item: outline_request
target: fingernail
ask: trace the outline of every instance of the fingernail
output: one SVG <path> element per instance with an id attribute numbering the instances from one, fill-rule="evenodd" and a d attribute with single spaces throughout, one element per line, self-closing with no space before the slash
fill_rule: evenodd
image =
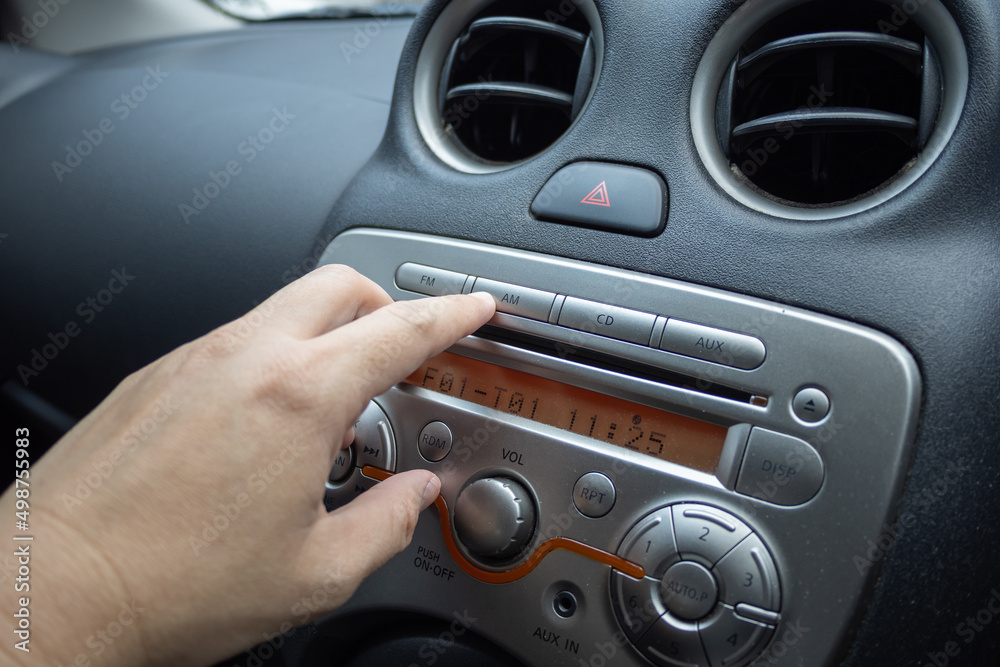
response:
<path id="1" fill-rule="evenodd" d="M 424 488 L 421 504 L 421 512 L 428 507 L 435 501 L 439 494 L 440 490 L 440 484 L 438 478 L 433 475 Z"/>

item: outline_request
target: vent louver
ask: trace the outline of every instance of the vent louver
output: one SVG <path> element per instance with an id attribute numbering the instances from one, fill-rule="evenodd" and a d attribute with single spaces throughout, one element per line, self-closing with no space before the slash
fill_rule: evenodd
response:
<path id="1" fill-rule="evenodd" d="M 893 16 L 894 7 L 875 0 L 812 0 L 778 16 L 759 28 L 742 46 L 733 61 L 720 91 L 716 127 L 720 144 L 735 173 L 762 193 L 785 204 L 815 207 L 831 206 L 858 199 L 875 191 L 912 165 L 931 135 L 938 115 L 941 97 L 941 73 L 936 53 L 915 21 L 898 22 Z"/>
<path id="2" fill-rule="evenodd" d="M 493 164 L 513 163 L 537 154 L 555 142 L 570 126 L 586 99 L 594 79 L 595 52 L 588 22 L 578 10 L 567 15 L 559 12 L 560 5 L 543 2 L 498 2 L 488 7 L 466 26 L 454 42 L 442 68 L 438 99 L 441 127 L 466 151 L 480 160 Z"/>

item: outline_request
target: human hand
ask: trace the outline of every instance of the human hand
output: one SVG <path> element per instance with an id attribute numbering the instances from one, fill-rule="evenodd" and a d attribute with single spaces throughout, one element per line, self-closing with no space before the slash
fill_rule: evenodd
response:
<path id="1" fill-rule="evenodd" d="M 408 544 L 420 512 L 439 494 L 440 480 L 427 470 L 397 474 L 329 515 L 322 507 L 323 485 L 338 450 L 352 442 L 350 428 L 371 397 L 384 392 L 430 357 L 487 322 L 495 306 L 487 295 L 454 296 L 395 303 L 373 283 L 344 267 L 326 266 L 289 285 L 248 314 L 172 352 L 130 376 L 31 469 L 33 550 L 31 590 L 32 654 L 21 654 L 4 641 L 4 651 L 21 664 L 211 665 L 303 620 L 292 611 L 305 598 L 317 615 L 343 604 L 365 577 Z M 0 501 L 2 513 L 13 514 L 13 492 L 10 488 Z"/>

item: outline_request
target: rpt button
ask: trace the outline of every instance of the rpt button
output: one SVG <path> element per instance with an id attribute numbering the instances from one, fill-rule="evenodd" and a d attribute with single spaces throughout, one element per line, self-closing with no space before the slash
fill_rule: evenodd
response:
<path id="1" fill-rule="evenodd" d="M 567 296 L 559 316 L 558 324 L 572 329 L 642 345 L 648 345 L 654 324 L 657 316 L 648 313 Z"/>
<path id="2" fill-rule="evenodd" d="M 582 514 L 591 518 L 599 518 L 605 516 L 612 508 L 616 499 L 616 492 L 613 482 L 606 476 L 598 472 L 590 472 L 580 477 L 574 486 L 573 497 L 575 505 Z"/>
<path id="3" fill-rule="evenodd" d="M 556 295 L 552 293 L 483 278 L 478 278 L 473 286 L 472 291 L 489 293 L 496 301 L 497 311 L 541 321 L 547 321 Z"/>

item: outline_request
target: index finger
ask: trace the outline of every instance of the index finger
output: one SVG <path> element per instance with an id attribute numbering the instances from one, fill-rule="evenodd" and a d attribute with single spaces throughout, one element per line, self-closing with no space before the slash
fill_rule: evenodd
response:
<path id="1" fill-rule="evenodd" d="M 442 351 L 485 324 L 495 312 L 495 300 L 484 292 L 395 302 L 313 340 L 327 350 L 321 357 L 330 359 L 334 366 L 324 373 L 323 393 L 342 401 L 346 399 L 358 409 L 368 400 L 402 380 L 428 358 Z"/>

